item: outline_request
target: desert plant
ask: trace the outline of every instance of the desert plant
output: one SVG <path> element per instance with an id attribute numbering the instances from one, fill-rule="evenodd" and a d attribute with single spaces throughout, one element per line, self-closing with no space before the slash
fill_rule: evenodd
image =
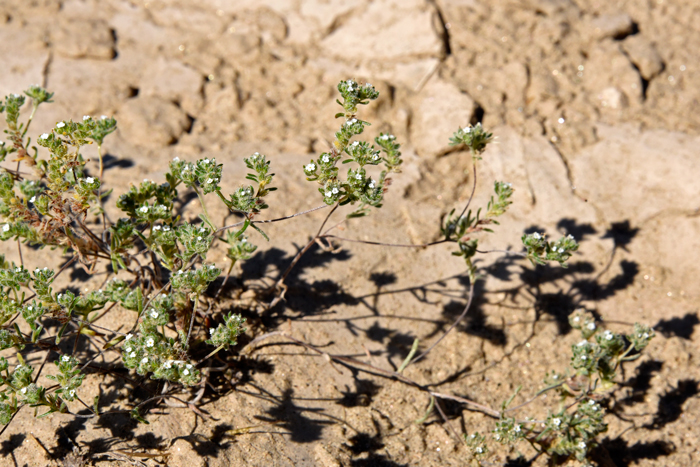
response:
<path id="1" fill-rule="evenodd" d="M 179 400 L 177 392 L 195 386 L 204 387 L 203 370 L 209 358 L 236 345 L 245 328 L 245 319 L 236 313 L 224 313 L 206 292 L 224 270 L 206 259 L 216 242 L 224 242 L 230 263 L 219 293 L 236 263 L 250 259 L 257 247 L 247 237 L 250 228 L 269 241 L 261 227 L 266 221 L 255 220 L 267 207 L 274 177 L 267 156 L 256 153 L 244 159 L 249 183 L 226 195 L 221 190 L 222 165 L 211 157 L 190 162 L 174 158 L 162 182 L 144 180 L 116 198 L 115 206 L 123 215 L 112 223 L 102 205 L 110 191 L 103 191 L 101 147 L 105 138 L 118 127 L 115 119 L 104 116 L 60 121 L 33 144 L 27 133 L 38 106 L 51 101 L 52 93 L 33 85 L 23 94 L 8 95 L 0 106 L 6 117 L 9 144 L 0 143 L 0 162 L 13 155 L 18 167 L 0 169 L 0 240 L 17 242 L 20 264 L 9 263 L 0 255 L 0 349 L 8 355 L 0 357 L 0 423 L 7 425 L 23 406 L 36 407 L 39 418 L 55 412 L 75 414 L 69 406 L 75 401 L 90 409 L 92 418 L 116 411 L 102 411 L 96 396 L 89 405 L 81 397 L 81 385 L 94 361 L 106 352 L 117 352 L 119 364 L 143 377 L 167 382 L 163 393 L 135 404 L 127 413 L 143 423 L 148 406 L 168 398 Z M 629 336 L 599 331 L 591 315 L 583 312 L 572 315 L 572 326 L 582 331 L 584 340 L 573 348 L 570 374 L 549 374 L 544 391 L 559 391 L 562 405 L 545 417 L 516 418 L 510 414 L 528 403 L 508 409 L 513 397 L 498 410 L 482 406 L 480 410 L 497 419 L 492 440 L 513 445 L 524 440 L 557 458 L 572 456 L 585 461 L 605 427 L 600 399 L 616 384 L 616 371 L 623 362 L 636 358 L 653 336 L 653 331 L 639 324 Z M 315 241 L 341 239 L 324 228 L 331 214 L 344 205 L 355 206 L 345 218 L 360 217 L 381 206 L 391 173 L 399 173 L 402 162 L 400 147 L 393 135 L 381 132 L 372 143 L 357 139 L 369 123 L 358 118 L 358 107 L 379 97 L 374 86 L 349 80 L 338 83 L 341 124 L 329 149 L 302 167 L 308 181 L 316 182 L 324 204 L 313 210 L 331 207 L 317 234 L 302 248 L 273 288 L 275 304 L 284 296 L 284 278 Z M 463 258 L 471 285 L 469 302 L 456 322 L 434 344 L 417 356 L 418 340 L 397 372 L 389 372 L 344 356 L 332 358 L 420 388 L 430 396 L 432 406 L 442 413 L 438 399 L 451 399 L 478 406 L 472 401 L 437 393 L 402 376 L 403 369 L 425 357 L 468 312 L 479 272 L 473 260 L 478 253 L 479 234 L 490 232 L 511 204 L 512 184 L 496 180 L 493 195 L 484 209 L 470 210 L 479 160 L 494 136 L 478 124 L 457 129 L 450 141 L 469 150 L 473 158 L 474 182 L 469 200 L 458 216 L 453 209 L 440 223 L 441 240 L 425 245 L 400 245 L 420 247 L 448 242 L 456 245 L 455 255 Z M 563 266 L 579 247 L 571 235 L 550 242 L 540 233 L 522 235 L 523 253 L 512 252 L 540 265 L 554 260 Z M 89 274 L 106 271 L 108 278 L 100 288 L 78 292 L 56 284 L 61 274 L 76 262 Z M 62 268 L 27 267 L 22 258 L 22 244 L 54 251 L 55 262 L 65 258 Z M 205 197 L 212 195 L 243 220 L 231 226 L 218 226 L 207 212 Z M 37 369 L 26 362 L 28 354 L 58 355 L 55 373 L 46 377 L 56 383 L 48 387 L 37 384 L 44 365 Z M 185 222 L 175 207 L 182 191 L 194 193 L 200 202 L 199 222 Z M 96 323 L 117 306 L 134 313 L 126 332 L 104 328 Z M 474 460 L 487 457 L 486 437 L 477 433 L 463 437 Z M 90 144 L 98 145 L 99 167 L 94 176 L 80 150 Z M 32 112 L 25 123 L 19 119 L 28 97 Z M 94 344 L 78 351 L 80 338 Z M 298 343 L 318 352 L 313 346 L 288 337 Z M 341 176 L 339 165 L 347 166 L 347 172 Z M 389 247 L 379 242 L 364 242 Z"/>

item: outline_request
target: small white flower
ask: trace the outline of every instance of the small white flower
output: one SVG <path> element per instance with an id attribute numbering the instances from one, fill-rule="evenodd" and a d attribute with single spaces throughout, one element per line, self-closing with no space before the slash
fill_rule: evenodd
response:
<path id="1" fill-rule="evenodd" d="M 556 251 L 561 254 L 565 252 L 566 251 L 562 248 L 560 248 Z"/>
<path id="2" fill-rule="evenodd" d="M 577 323 L 580 321 L 580 317 L 578 316 L 576 316 L 573 321 Z"/>
<path id="3" fill-rule="evenodd" d="M 202 162 L 202 164 L 206 164 L 205 165 L 210 163 L 210 160 L 208 159 L 204 159 Z"/>
<path id="4" fill-rule="evenodd" d="M 136 353 L 134 352 L 133 351 L 130 355 L 131 358 L 135 358 L 136 357 Z"/>
<path id="5" fill-rule="evenodd" d="M 495 434 L 494 437 L 498 442 L 501 438 L 500 434 Z"/>
<path id="6" fill-rule="evenodd" d="M 535 232 L 533 235 L 533 239 L 534 238 L 538 240 L 541 239 L 541 235 L 539 233 Z"/>
<path id="7" fill-rule="evenodd" d="M 574 239 L 573 235 L 569 234 L 567 237 L 568 239 L 573 240 L 574 240 Z"/>
<path id="8" fill-rule="evenodd" d="M 40 139 L 44 140 L 48 139 L 49 135 L 48 133 L 43 133 L 40 137 Z"/>
<path id="9" fill-rule="evenodd" d="M 357 119 L 355 118 L 353 118 L 349 120 L 346 123 L 346 125 L 351 125 L 357 122 Z"/>
<path id="10" fill-rule="evenodd" d="M 37 267 L 34 271 L 34 273 L 35 275 L 39 273 L 41 270 L 38 268 Z"/>
<path id="11" fill-rule="evenodd" d="M 310 163 L 305 166 L 305 170 L 311 172 L 315 171 L 315 165 L 316 164 Z"/>
<path id="12" fill-rule="evenodd" d="M 127 341 L 131 339 L 132 337 L 133 339 L 133 334 L 129 333 L 129 335 L 128 333 L 125 340 Z"/>
<path id="13" fill-rule="evenodd" d="M 589 400 L 588 403 L 590 405 L 594 405 L 595 403 L 595 401 L 593 400 Z"/>
<path id="14" fill-rule="evenodd" d="M 21 393 L 24 394 L 26 394 L 27 390 L 27 388 L 25 387 L 21 389 Z"/>
<path id="15" fill-rule="evenodd" d="M 483 453 L 483 448 L 480 446 L 476 448 L 476 452 L 480 454 Z"/>
<path id="16" fill-rule="evenodd" d="M 125 347 L 125 351 L 128 353 L 132 352 L 132 348 L 130 347 Z"/>
<path id="17" fill-rule="evenodd" d="M 558 418 L 554 418 L 553 420 L 553 424 L 558 427 L 559 426 L 561 425 L 561 420 Z"/>
<path id="18" fill-rule="evenodd" d="M 5 224 L 2 229 L 4 232 L 8 232 L 10 230 L 10 226 L 9 224 Z"/>
<path id="19" fill-rule="evenodd" d="M 12 95 L 16 98 L 19 98 L 20 96 L 19 94 L 15 93 Z"/>
<path id="20" fill-rule="evenodd" d="M 587 325 L 587 328 L 592 331 L 596 329 L 596 327 L 595 323 L 592 322 Z"/>
<path id="21" fill-rule="evenodd" d="M 202 237 L 201 236 L 197 236 L 197 241 L 201 241 L 202 239 Z"/>
<path id="22" fill-rule="evenodd" d="M 147 183 L 151 180 L 147 179 L 144 179 L 143 182 L 145 183 Z"/>
<path id="23" fill-rule="evenodd" d="M 182 275 L 183 273 L 183 272 L 181 269 L 179 272 L 178 270 L 178 275 Z"/>
<path id="24" fill-rule="evenodd" d="M 372 157 L 372 160 L 376 160 L 375 161 L 379 159 L 379 158 L 378 154 L 374 154 Z"/>
<path id="25" fill-rule="evenodd" d="M 362 174 L 361 173 L 357 173 L 355 177 L 358 180 L 362 180 L 363 178 Z"/>
<path id="26" fill-rule="evenodd" d="M 187 369 L 191 369 L 192 367 L 192 365 L 191 364 L 187 364 L 186 367 Z"/>
<path id="27" fill-rule="evenodd" d="M 155 231 L 157 231 L 161 230 L 162 227 L 159 225 L 157 225 L 153 227 L 154 232 Z"/>
<path id="28" fill-rule="evenodd" d="M 367 87 L 371 87 L 373 86 L 369 83 L 366 83 L 365 86 Z"/>
<path id="29" fill-rule="evenodd" d="M 107 119 L 108 117 L 105 115 L 101 115 L 100 119 L 101 118 L 103 120 Z"/>
<path id="30" fill-rule="evenodd" d="M 57 299 L 60 300 L 62 299 L 63 295 L 64 294 L 60 293 L 57 295 Z"/>
<path id="31" fill-rule="evenodd" d="M 163 231 L 170 231 L 170 226 L 166 225 L 164 226 L 163 227 Z"/>
<path id="32" fill-rule="evenodd" d="M 146 357 L 144 357 L 141 361 L 142 364 L 144 364 L 148 363 L 148 358 Z"/>
<path id="33" fill-rule="evenodd" d="M 65 123 L 63 122 L 58 122 L 56 125 L 57 128 L 61 128 L 65 127 Z"/>
<path id="34" fill-rule="evenodd" d="M 211 178 L 210 178 L 208 179 L 207 179 L 206 183 L 210 184 L 214 182 L 215 181 Z"/>
<path id="35" fill-rule="evenodd" d="M 587 356 L 583 355 L 582 357 L 581 355 L 581 360 L 584 361 L 588 360 L 587 359 Z"/>
<path id="36" fill-rule="evenodd" d="M 153 319 L 157 319 L 159 315 L 159 313 L 154 309 L 152 309 L 150 314 Z"/>
<path id="37" fill-rule="evenodd" d="M 463 129 L 464 133 L 468 133 L 467 134 L 471 133 L 472 129 L 471 127 L 466 127 Z"/>
<path id="38" fill-rule="evenodd" d="M 580 450 L 586 449 L 586 445 L 587 446 L 585 442 L 581 441 L 578 445 L 579 449 L 582 449 Z"/>
<path id="39" fill-rule="evenodd" d="M 580 341 L 577 345 L 580 347 L 585 346 L 589 343 L 588 342 L 587 340 L 584 340 Z"/>
<path id="40" fill-rule="evenodd" d="M 84 115 L 83 117 L 83 121 L 86 121 L 90 119 L 91 117 L 88 115 Z"/>
<path id="41" fill-rule="evenodd" d="M 31 305 L 27 307 L 28 311 L 32 311 L 33 309 L 33 305 L 32 307 Z"/>
<path id="42" fill-rule="evenodd" d="M 328 155 L 324 155 L 322 158 L 322 162 L 326 163 L 330 162 L 328 161 L 330 160 Z"/>
<path id="43" fill-rule="evenodd" d="M 521 428 L 519 424 L 516 424 L 514 427 L 514 431 L 517 433 L 520 433 L 521 432 Z"/>
<path id="44" fill-rule="evenodd" d="M 85 180 L 86 183 L 90 184 L 94 183 L 95 179 L 92 177 L 87 177 Z"/>
<path id="45" fill-rule="evenodd" d="M 642 337 L 645 339 L 647 339 L 649 336 L 649 334 L 645 332 Z"/>
<path id="46" fill-rule="evenodd" d="M 614 336 L 612 332 L 608 331 L 607 330 L 604 334 L 605 339 L 609 341 L 613 339 Z"/>
<path id="47" fill-rule="evenodd" d="M 338 187 L 335 187 L 335 185 L 331 191 L 334 195 L 337 195 L 338 193 Z"/>
<path id="48" fill-rule="evenodd" d="M 598 406 L 594 405 L 592 408 L 593 411 L 597 411 L 598 410 Z"/>
<path id="49" fill-rule="evenodd" d="M 332 192 L 330 191 L 326 191 L 325 194 L 326 197 L 330 197 L 332 196 Z"/>
<path id="50" fill-rule="evenodd" d="M 147 347 L 153 347 L 154 345 L 154 340 L 153 338 L 149 338 L 146 343 Z"/>
<path id="51" fill-rule="evenodd" d="M 164 363 L 164 368 L 168 369 L 172 368 L 172 362 L 173 361 L 169 360 Z"/>
<path id="52" fill-rule="evenodd" d="M 189 370 L 185 369 L 184 371 L 183 369 L 183 375 L 187 376 L 190 373 Z"/>
<path id="53" fill-rule="evenodd" d="M 369 185 L 370 190 L 371 189 L 374 189 L 375 187 L 375 182 L 376 181 L 372 180 Z"/>
<path id="54" fill-rule="evenodd" d="M 554 380 L 557 380 L 558 379 L 558 375 L 556 374 L 554 374 L 553 377 Z"/>
<path id="55" fill-rule="evenodd" d="M 352 143 L 352 147 L 356 147 L 360 144 L 358 143 L 360 142 L 356 141 Z"/>
<path id="56" fill-rule="evenodd" d="M 70 361 L 70 357 L 66 355 L 65 355 L 61 357 L 61 359 L 63 362 L 67 362 Z"/>
<path id="57" fill-rule="evenodd" d="M 32 203 L 35 203 L 36 200 L 36 196 L 32 196 L 29 201 Z"/>
<path id="58" fill-rule="evenodd" d="M 216 331 L 215 328 L 211 328 L 209 329 L 210 335 L 213 335 L 215 332 Z"/>
<path id="59" fill-rule="evenodd" d="M 387 134 L 385 134 L 381 136 L 382 141 L 383 140 L 387 140 L 389 139 L 389 135 Z"/>
<path id="60" fill-rule="evenodd" d="M 144 206 L 140 208 L 139 211 L 143 213 L 147 213 L 149 209 L 147 206 Z"/>
<path id="61" fill-rule="evenodd" d="M 75 390 L 71 390 L 70 389 L 69 394 L 71 398 L 75 396 Z"/>

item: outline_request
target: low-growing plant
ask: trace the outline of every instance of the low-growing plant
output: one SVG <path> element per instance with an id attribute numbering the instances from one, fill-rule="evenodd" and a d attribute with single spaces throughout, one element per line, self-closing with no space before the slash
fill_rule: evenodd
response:
<path id="1" fill-rule="evenodd" d="M 34 407 L 38 418 L 57 412 L 77 415 L 72 406 L 89 408 L 92 418 L 123 411 L 145 424 L 149 408 L 168 398 L 179 400 L 178 393 L 198 385 L 204 391 L 206 362 L 218 352 L 231 350 L 245 331 L 246 320 L 239 314 L 224 312 L 217 299 L 236 263 L 250 259 L 257 248 L 247 236 L 252 231 L 269 240 L 261 226 L 274 220 L 256 219 L 268 206 L 274 178 L 267 156 L 256 153 L 244 159 L 248 183 L 227 194 L 221 190 L 222 166 L 213 158 L 171 161 L 163 181 L 144 180 L 117 197 L 115 205 L 121 217 L 112 221 L 103 205 L 111 193 L 103 188 L 102 143 L 118 127 L 115 119 L 104 116 L 61 121 L 33 142 L 27 134 L 38 106 L 51 102 L 53 93 L 34 85 L 22 94 L 8 95 L 0 106 L 7 123 L 8 143 L 0 143 L 0 162 L 7 163 L 0 171 L 0 240 L 17 242 L 19 265 L 0 256 L 0 350 L 7 352 L 0 359 L 0 423 L 7 425 L 23 406 Z M 623 362 L 637 358 L 654 334 L 652 330 L 637 324 L 629 336 L 600 331 L 590 312 L 577 312 L 571 316 L 571 325 L 582 332 L 584 340 L 574 346 L 569 374 L 548 374 L 543 392 L 557 391 L 561 404 L 545 416 L 520 419 L 511 414 L 528 403 L 509 409 L 512 398 L 498 410 L 480 406 L 485 413 L 498 419 L 490 439 L 514 446 L 523 441 L 552 456 L 553 462 L 570 457 L 586 460 L 606 427 L 602 402 L 615 385 L 617 372 Z M 379 97 L 372 84 L 348 80 L 338 84 L 341 124 L 329 149 L 302 167 L 306 179 L 317 184 L 323 205 L 309 211 L 331 207 L 320 228 L 277 281 L 271 306 L 283 299 L 285 278 L 304 253 L 317 241 L 345 240 L 330 233 L 336 226 L 324 229 L 329 218 L 339 207 L 352 205 L 346 218 L 360 217 L 381 206 L 393 173 L 401 172 L 401 148 L 392 134 L 380 133 L 372 143 L 358 139 L 370 123 L 358 118 L 358 107 Z M 494 194 L 484 209 L 469 209 L 476 187 L 477 165 L 493 136 L 478 123 L 458 129 L 449 142 L 469 150 L 473 160 L 473 185 L 469 201 L 457 216 L 454 209 L 439 222 L 440 240 L 413 248 L 454 242 L 454 255 L 463 258 L 470 283 L 469 303 L 450 328 L 417 357 L 418 339 L 398 372 L 384 370 L 348 357 L 330 356 L 337 361 L 409 384 L 429 394 L 432 406 L 443 414 L 438 400 L 447 398 L 479 407 L 475 402 L 434 392 L 402 375 L 405 368 L 425 357 L 468 313 L 480 273 L 474 261 L 481 233 L 489 233 L 512 203 L 513 187 L 504 181 L 494 182 Z M 122 366 L 146 379 L 166 381 L 163 391 L 125 410 L 102 410 L 98 395 L 84 395 L 81 386 L 89 370 L 110 371 Z M 579 246 L 571 235 L 550 242 L 540 232 L 522 235 L 523 253 L 511 252 L 539 265 L 554 261 L 564 267 Z M 107 273 L 102 286 L 80 292 L 56 284 L 63 271 L 77 263 L 89 274 Z M 207 196 L 218 200 L 241 221 L 229 226 L 218 226 L 207 212 Z M 216 242 L 224 243 L 229 266 L 216 295 L 206 293 L 222 274 L 225 268 L 206 259 Z M 43 267 L 25 265 L 21 245 L 58 251 Z M 96 324 L 116 307 L 133 312 L 128 326 L 112 330 Z M 199 200 L 199 220 L 187 222 L 178 209 L 183 192 L 193 193 Z M 487 437 L 475 433 L 463 437 L 474 461 L 488 457 Z M 55 357 L 55 370 L 46 376 L 54 385 L 39 385 L 39 377 L 46 366 L 27 363 L 43 353 L 44 362 Z M 99 161 L 95 176 L 80 149 L 96 143 Z M 119 356 L 113 365 L 99 366 L 94 362 L 109 351 Z M 22 109 L 29 102 L 32 111 L 26 122 L 19 121 Z M 292 341 L 319 352 L 315 347 L 288 336 Z M 374 242 L 363 242 L 386 247 L 397 246 Z M 65 260 L 59 269 L 48 266 Z M 78 346 L 82 338 L 92 345 Z"/>

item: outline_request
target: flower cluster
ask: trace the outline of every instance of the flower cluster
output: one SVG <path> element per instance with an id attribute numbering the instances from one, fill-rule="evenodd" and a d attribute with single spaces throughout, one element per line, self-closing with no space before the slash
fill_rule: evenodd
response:
<path id="1" fill-rule="evenodd" d="M 215 328 L 209 328 L 210 339 L 206 341 L 208 344 L 226 349 L 232 346 L 236 345 L 238 336 L 247 330 L 243 326 L 246 320 L 239 315 L 231 313 L 224 315 L 224 322 L 220 324 Z"/>
<path id="2" fill-rule="evenodd" d="M 60 359 L 54 362 L 58 369 L 59 373 L 57 376 L 47 375 L 48 378 L 57 382 L 61 387 L 55 391 L 56 393 L 61 394 L 64 399 L 68 401 L 73 401 L 76 397 L 76 391 L 81 385 L 84 379 L 85 375 L 81 373 L 77 359 L 67 355 L 63 355 Z"/>
<path id="3" fill-rule="evenodd" d="M 492 141 L 493 137 L 492 133 L 485 131 L 479 122 L 475 126 L 469 125 L 463 128 L 460 128 L 450 139 L 450 144 L 454 146 L 462 144 L 469 148 L 472 154 L 475 159 L 480 159 L 480 155 L 485 149 L 488 144 Z"/>
<path id="4" fill-rule="evenodd" d="M 541 265 L 546 264 L 546 261 L 557 261 L 564 268 L 568 267 L 566 262 L 579 247 L 578 243 L 574 239 L 572 235 L 565 236 L 554 242 L 547 242 L 546 235 L 536 232 L 531 234 L 524 234 L 521 240 L 527 251 L 527 256 L 533 265 L 539 264 Z"/>

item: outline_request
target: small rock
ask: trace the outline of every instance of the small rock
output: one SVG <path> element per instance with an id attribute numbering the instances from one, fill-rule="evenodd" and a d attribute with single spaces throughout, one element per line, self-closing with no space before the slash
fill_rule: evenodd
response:
<path id="1" fill-rule="evenodd" d="M 71 58 L 87 58 L 111 60 L 115 55 L 115 45 L 114 36 L 108 24 L 103 21 L 97 20 L 89 21 L 81 20 L 64 23 L 57 23 L 61 25 L 51 31 L 51 39 L 55 50 L 61 55 Z"/>
<path id="2" fill-rule="evenodd" d="M 634 23 L 631 17 L 627 14 L 619 14 L 617 15 L 603 15 L 596 18 L 590 22 L 589 31 L 590 37 L 594 39 L 601 40 L 607 38 L 622 38 L 632 33 L 634 29 Z"/>
<path id="3" fill-rule="evenodd" d="M 414 118 L 411 125 L 410 139 L 420 156 L 436 156 L 444 153 L 449 150 L 449 139 L 457 129 L 470 123 L 475 109 L 475 103 L 469 96 L 453 84 L 435 78 L 430 80 L 417 97 L 413 112 Z"/>
<path id="4" fill-rule="evenodd" d="M 442 56 L 444 45 L 433 25 L 434 10 L 427 8 L 420 9 L 416 8 L 409 9 L 403 5 L 397 5 L 390 0 L 381 0 L 372 3 L 363 13 L 354 16 L 322 41 L 323 48 L 329 53 L 345 60 L 359 60 L 372 57 L 376 60 L 398 59 Z"/>
<path id="5" fill-rule="evenodd" d="M 622 43 L 622 48 L 637 68 L 644 79 L 650 80 L 659 74 L 664 69 L 664 63 L 661 57 L 653 45 L 640 35 L 633 35 L 625 39 Z"/>
<path id="6" fill-rule="evenodd" d="M 119 111 L 117 117 L 121 134 L 123 138 L 132 144 L 150 147 L 161 147 L 175 142 L 190 126 L 190 122 L 185 113 L 178 107 L 170 102 L 158 97 L 138 97 L 126 101 Z"/>
<path id="7" fill-rule="evenodd" d="M 597 97 L 599 101 L 601 106 L 606 108 L 617 109 L 626 107 L 628 103 L 625 95 L 618 89 L 614 87 L 607 87 L 600 92 Z"/>

